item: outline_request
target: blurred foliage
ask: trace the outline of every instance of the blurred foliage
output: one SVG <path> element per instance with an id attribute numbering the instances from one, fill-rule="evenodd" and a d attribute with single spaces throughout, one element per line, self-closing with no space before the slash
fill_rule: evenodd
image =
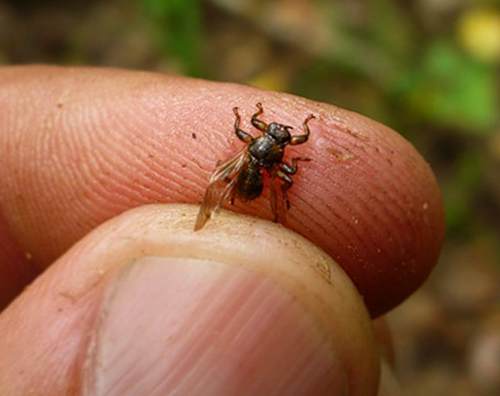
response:
<path id="1" fill-rule="evenodd" d="M 470 212 L 470 208 L 474 206 L 475 196 L 470 192 L 476 192 L 479 190 L 483 180 L 482 169 L 484 165 L 479 152 L 474 150 L 468 150 L 458 157 L 454 166 L 454 171 L 447 179 L 442 182 L 442 189 L 444 194 L 448 232 L 453 235 L 470 238 L 474 236 L 478 231 L 482 231 L 479 223 Z"/>
<path id="2" fill-rule="evenodd" d="M 455 128 L 466 133 L 493 133 L 495 125 L 498 121 L 498 93 L 496 88 L 497 74 L 495 69 L 492 65 L 484 64 L 467 56 L 446 40 L 437 40 L 430 43 L 422 57 L 419 67 L 410 69 L 405 76 L 406 81 L 402 84 L 402 95 L 408 107 L 421 119 L 431 122 L 437 126 Z"/>
<path id="3" fill-rule="evenodd" d="M 188 75 L 199 77 L 204 76 L 205 66 L 201 55 L 202 41 L 202 32 L 200 0 L 136 0 L 143 5 L 145 9 L 157 25 L 165 53 L 177 59 L 183 72 Z"/>

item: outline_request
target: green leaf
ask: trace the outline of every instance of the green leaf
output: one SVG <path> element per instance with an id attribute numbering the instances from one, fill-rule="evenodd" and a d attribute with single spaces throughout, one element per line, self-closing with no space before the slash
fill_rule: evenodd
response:
<path id="1" fill-rule="evenodd" d="M 181 66 L 185 74 L 198 77 L 203 77 L 205 69 L 202 54 L 202 25 L 200 0 L 138 0 L 146 9 L 157 24 L 160 29 L 165 53 L 171 55 L 177 59 Z"/>
<path id="2" fill-rule="evenodd" d="M 468 57 L 455 48 L 452 44 L 446 41 L 439 41 L 430 46 L 420 65 L 408 74 L 403 85 L 407 92 L 407 102 L 412 110 L 418 113 L 425 119 L 445 127 L 455 127 L 470 133 L 483 133 L 493 131 L 494 126 L 498 120 L 499 99 L 497 89 L 497 74 L 493 66 L 480 63 Z"/>

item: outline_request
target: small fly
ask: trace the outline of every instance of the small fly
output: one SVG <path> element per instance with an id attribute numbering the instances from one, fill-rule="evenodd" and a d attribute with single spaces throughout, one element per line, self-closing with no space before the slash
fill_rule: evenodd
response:
<path id="1" fill-rule="evenodd" d="M 258 197 L 262 194 L 264 186 L 264 176 L 266 172 L 271 178 L 269 190 L 270 194 L 270 202 L 275 222 L 283 222 L 286 212 L 290 207 L 287 191 L 293 184 L 292 176 L 298 171 L 298 161 L 309 161 L 310 159 L 302 157 L 293 157 L 290 165 L 283 160 L 286 145 L 298 145 L 307 142 L 310 134 L 308 122 L 316 117 L 311 114 L 304 120 L 303 125 L 304 134 L 293 136 L 289 133 L 292 127 L 274 122 L 267 124 L 258 118 L 264 111 L 262 104 L 257 102 L 257 112 L 252 115 L 251 122 L 254 127 L 261 131 L 262 135 L 255 138 L 248 133 L 240 129 L 241 118 L 236 106 L 233 110 L 236 117 L 234 127 L 236 136 L 247 145 L 232 158 L 222 163 L 218 163 L 207 187 L 194 229 L 196 231 L 202 229 L 213 213 L 218 211 L 227 202 L 233 204 L 236 196 L 244 202 L 250 201 Z"/>

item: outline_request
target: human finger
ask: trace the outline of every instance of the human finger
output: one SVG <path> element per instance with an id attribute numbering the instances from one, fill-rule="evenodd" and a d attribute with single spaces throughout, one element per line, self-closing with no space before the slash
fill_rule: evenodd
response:
<path id="1" fill-rule="evenodd" d="M 45 268 L 80 238 L 101 223 L 132 207 L 155 202 L 199 203 L 216 162 L 243 146 L 234 137 L 232 108 L 236 105 L 241 109 L 243 129 L 250 130 L 249 119 L 258 101 L 264 103 L 264 121 L 276 121 L 299 127 L 309 113 L 317 117 L 309 123 L 311 134 L 308 143 L 291 149 L 289 155 L 308 156 L 312 161 L 301 165 L 290 193 L 292 207 L 287 216 L 288 226 L 321 247 L 343 267 L 360 290 L 373 317 L 383 313 L 403 300 L 423 282 L 436 262 L 443 237 L 443 212 L 437 184 L 428 166 L 409 143 L 388 128 L 356 114 L 327 105 L 280 93 L 274 93 L 240 85 L 209 82 L 156 74 L 106 69 L 26 67 L 4 69 L 0 75 L 0 148 L 3 165 L 0 170 L 3 183 L 0 192 L 5 240 L 17 253 L 15 266 L 11 257 L 0 257 L 6 283 L 10 282 L 9 273 L 20 283 L 19 268 L 35 270 Z M 266 218 L 272 218 L 267 200 L 260 199 L 250 205 L 237 203 L 234 210 Z"/>
<path id="2" fill-rule="evenodd" d="M 246 217 L 223 214 L 215 220 L 209 232 L 195 233 L 191 230 L 196 207 L 184 205 L 148 205 L 128 212 L 103 224 L 75 245 L 46 271 L 0 315 L 0 390 L 2 394 L 15 395 L 131 395 L 246 395 L 250 394 L 310 396 L 327 394 L 372 395 L 376 394 L 379 372 L 378 357 L 368 313 L 355 287 L 342 270 L 321 250 L 300 236 L 272 223 Z"/>

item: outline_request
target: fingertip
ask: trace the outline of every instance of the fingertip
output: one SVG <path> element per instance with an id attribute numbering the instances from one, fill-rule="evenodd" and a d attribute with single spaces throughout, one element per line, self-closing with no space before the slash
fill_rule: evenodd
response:
<path id="1" fill-rule="evenodd" d="M 311 163 L 301 168 L 290 191 L 292 206 L 287 218 L 289 226 L 322 248 L 344 267 L 360 290 L 373 316 L 379 315 L 397 305 L 422 284 L 437 261 L 444 233 L 444 217 L 438 185 L 428 165 L 409 143 L 392 130 L 356 114 L 338 108 L 289 95 L 264 91 L 242 85 L 215 83 L 157 74 L 104 69 L 37 67 L 3 68 L 0 98 L 2 102 L 0 149 L 4 154 L 0 177 L 4 183 L 0 198 L 12 237 L 23 249 L 32 253 L 34 265 L 44 268 L 94 227 L 132 207 L 155 202 L 199 203 L 217 161 L 227 157 L 240 146 L 228 144 L 234 133 L 234 117 L 229 109 L 237 103 L 241 108 L 243 129 L 252 130 L 250 119 L 256 108 L 265 109 L 262 119 L 300 125 L 312 115 L 310 139 L 306 144 L 287 149 L 289 156 L 300 154 L 312 159 Z M 232 209 L 272 220 L 268 199 L 263 198 L 249 204 L 238 203 Z M 46 144 L 40 146 L 34 137 L 44 137 Z M 12 142 L 18 142 L 20 150 L 10 150 Z"/>

